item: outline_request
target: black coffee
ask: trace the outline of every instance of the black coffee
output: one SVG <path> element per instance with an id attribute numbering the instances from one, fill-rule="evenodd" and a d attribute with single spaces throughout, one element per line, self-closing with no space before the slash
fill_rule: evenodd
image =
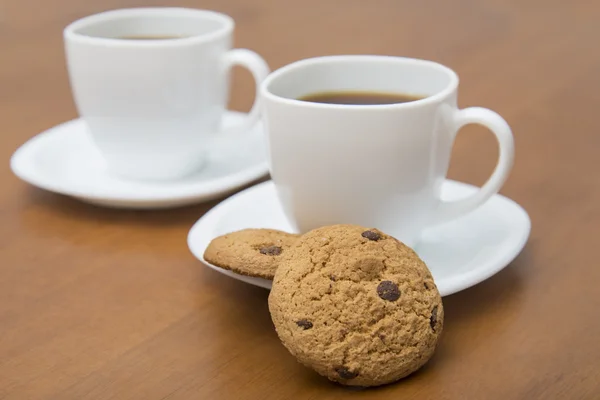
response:
<path id="1" fill-rule="evenodd" d="M 297 99 L 303 101 L 321 103 L 349 105 L 374 105 L 391 104 L 404 103 L 419 100 L 424 98 L 424 96 L 420 96 L 397 93 L 349 91 L 337 91 L 333 92 L 323 92 L 306 95 Z"/>
<path id="2" fill-rule="evenodd" d="M 121 36 L 117 38 L 119 39 L 130 40 L 165 40 L 178 39 L 184 37 L 182 36 L 155 35 L 130 35 L 128 36 Z"/>

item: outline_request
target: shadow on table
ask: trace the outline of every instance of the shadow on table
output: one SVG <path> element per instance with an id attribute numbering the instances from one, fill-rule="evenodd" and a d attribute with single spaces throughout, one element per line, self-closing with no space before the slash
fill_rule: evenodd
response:
<path id="1" fill-rule="evenodd" d="M 158 254 L 174 252 L 178 254 L 187 248 L 187 233 L 194 223 L 214 206 L 236 192 L 208 202 L 168 209 L 144 210 L 120 209 L 96 206 L 65 196 L 30 187 L 26 187 L 19 197 L 18 216 L 25 230 L 40 238 L 62 240 L 75 245 L 103 251 L 112 251 L 116 250 L 128 252 L 143 251 Z M 238 192 L 265 180 L 261 179 L 242 187 Z"/>
<path id="2" fill-rule="evenodd" d="M 461 357 L 467 349 L 475 349 L 479 347 L 488 347 L 502 338 L 519 314 L 519 310 L 522 309 L 527 285 L 526 281 L 531 273 L 532 254 L 535 243 L 529 242 L 519 256 L 503 270 L 494 276 L 473 287 L 455 294 L 443 298 L 445 312 L 444 333 L 434 357 L 421 372 L 428 374 L 430 370 L 434 375 L 445 368 L 455 360 Z"/>
<path id="3" fill-rule="evenodd" d="M 26 200 L 25 204 L 59 216 L 71 219 L 98 221 L 121 224 L 126 223 L 147 226 L 161 226 L 177 224 L 184 222 L 189 222 L 190 215 L 199 217 L 220 202 L 229 197 L 252 186 L 268 180 L 268 178 L 261 178 L 246 185 L 235 191 L 211 201 L 165 209 L 132 209 L 103 207 L 91 204 L 66 196 L 27 186 L 23 195 Z"/>
<path id="4" fill-rule="evenodd" d="M 202 214 L 222 200 L 223 198 L 203 203 L 172 208 L 158 209 L 132 209 L 104 207 L 88 203 L 63 195 L 42 191 L 37 189 L 31 188 L 28 195 L 30 202 L 36 207 L 43 208 L 56 214 L 73 218 L 96 221 L 126 223 L 134 223 L 142 225 L 166 225 L 177 224 L 188 215 L 193 212 Z"/>
<path id="5" fill-rule="evenodd" d="M 525 280 L 530 271 L 532 249 L 536 244 L 528 243 L 518 257 L 503 270 L 494 276 L 466 290 L 444 297 L 445 319 L 445 327 L 452 329 L 458 325 L 466 325 L 483 320 L 487 323 L 501 324 L 502 318 L 509 318 L 512 313 L 502 312 L 519 306 L 525 287 Z M 494 316 L 493 320 L 487 317 Z"/>

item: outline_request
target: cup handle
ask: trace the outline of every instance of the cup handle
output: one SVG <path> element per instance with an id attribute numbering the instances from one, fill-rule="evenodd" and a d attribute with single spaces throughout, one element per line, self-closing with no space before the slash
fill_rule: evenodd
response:
<path id="1" fill-rule="evenodd" d="M 493 111 L 488 109 L 477 107 L 471 107 L 464 109 L 454 111 L 453 118 L 455 137 L 461 127 L 470 124 L 478 124 L 488 128 L 496 137 L 499 147 L 499 157 L 498 162 L 492 174 L 485 184 L 475 193 L 463 199 L 454 201 L 441 201 L 438 207 L 434 212 L 430 221 L 431 225 L 435 225 L 443 223 L 468 213 L 472 211 L 488 200 L 491 196 L 497 193 L 506 180 L 513 165 L 514 159 L 514 141 L 511 129 L 507 123 L 500 115 Z"/>
<path id="2" fill-rule="evenodd" d="M 228 134 L 246 131 L 254 125 L 260 118 L 260 113 L 259 90 L 261 82 L 267 77 L 270 72 L 269 66 L 263 58 L 255 52 L 247 49 L 233 49 L 225 53 L 223 60 L 224 71 L 227 73 L 232 66 L 237 65 L 247 68 L 251 73 L 255 81 L 255 99 L 252 107 L 244 121 L 232 127 L 222 129 L 222 132 Z"/>

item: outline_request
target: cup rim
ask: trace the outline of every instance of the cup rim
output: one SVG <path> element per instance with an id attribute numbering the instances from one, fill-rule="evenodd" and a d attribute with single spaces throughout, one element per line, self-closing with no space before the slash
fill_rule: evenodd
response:
<path id="1" fill-rule="evenodd" d="M 234 20 L 228 15 L 214 11 L 181 7 L 139 7 L 135 8 L 123 8 L 110 10 L 86 16 L 76 20 L 67 25 L 63 31 L 63 39 L 93 45 L 132 48 L 147 47 L 171 47 L 210 42 L 230 34 L 234 28 Z M 198 17 L 208 18 L 221 23 L 221 27 L 209 33 L 167 40 L 130 40 L 126 39 L 84 35 L 77 31 L 92 24 L 105 22 L 121 18 L 153 16 L 176 17 L 194 15 Z"/>
<path id="2" fill-rule="evenodd" d="M 457 90 L 459 79 L 455 71 L 445 65 L 429 60 L 414 58 L 397 56 L 381 55 L 332 55 L 328 56 L 315 57 L 299 60 L 286 65 L 274 71 L 261 83 L 260 92 L 263 98 L 273 101 L 289 105 L 320 109 L 379 109 L 410 108 L 419 107 L 424 105 L 441 101 L 449 95 Z M 281 96 L 275 94 L 270 91 L 270 86 L 275 80 L 279 79 L 286 74 L 298 69 L 313 65 L 324 64 L 341 61 L 353 62 L 360 61 L 409 63 L 433 68 L 446 74 L 449 78 L 449 82 L 447 86 L 439 92 L 421 99 L 403 103 L 385 104 L 341 104 L 321 103 L 305 101 Z"/>

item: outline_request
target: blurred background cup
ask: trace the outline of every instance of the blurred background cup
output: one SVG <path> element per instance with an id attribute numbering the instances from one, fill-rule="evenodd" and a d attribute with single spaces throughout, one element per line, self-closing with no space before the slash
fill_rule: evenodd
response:
<path id="1" fill-rule="evenodd" d="M 77 20 L 65 28 L 64 36 L 67 65 L 73 94 L 78 111 L 87 124 L 93 141 L 105 160 L 110 173 L 131 179 L 173 179 L 185 176 L 201 169 L 212 140 L 215 136 L 223 133 L 223 122 L 228 100 L 230 67 L 240 65 L 250 70 L 258 86 L 270 72 L 267 63 L 256 53 L 246 49 L 232 49 L 234 22 L 229 16 L 212 11 L 180 8 L 134 8 L 108 11 Z M 242 134 L 259 121 L 258 95 L 244 123 L 226 130 Z"/>

